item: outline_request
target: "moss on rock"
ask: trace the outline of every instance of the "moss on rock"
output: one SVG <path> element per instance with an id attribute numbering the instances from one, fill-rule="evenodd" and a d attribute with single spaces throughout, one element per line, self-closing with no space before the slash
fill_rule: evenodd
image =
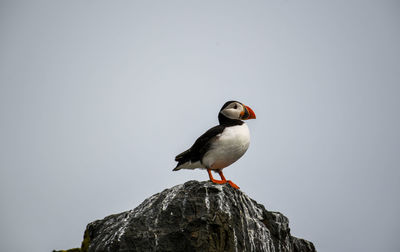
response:
<path id="1" fill-rule="evenodd" d="M 90 237 L 89 234 L 88 229 L 86 229 L 84 234 L 84 238 L 81 245 L 81 248 L 76 248 L 65 250 L 53 250 L 53 252 L 87 252 L 88 250 L 89 245 L 90 241 Z"/>
<path id="2" fill-rule="evenodd" d="M 81 252 L 81 249 L 79 248 L 72 248 L 74 249 L 64 250 L 57 250 L 59 251 L 53 250 L 53 252 Z"/>
<path id="3" fill-rule="evenodd" d="M 89 247 L 90 241 L 90 237 L 88 229 L 86 229 L 84 234 L 84 238 L 82 242 L 80 251 L 83 252 L 87 252 Z"/>

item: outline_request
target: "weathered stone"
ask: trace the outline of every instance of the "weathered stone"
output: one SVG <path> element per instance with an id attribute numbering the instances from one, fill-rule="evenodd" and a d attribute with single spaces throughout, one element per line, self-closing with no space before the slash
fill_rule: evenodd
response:
<path id="1" fill-rule="evenodd" d="M 150 197 L 133 210 L 109 216 L 103 219 L 88 224 L 82 246 L 81 251 L 97 252 L 114 251 L 118 252 L 149 251 L 232 251 L 305 252 L 311 252 L 316 251 L 311 242 L 291 236 L 288 219 L 280 213 L 267 211 L 265 208 L 239 190 L 234 189 L 228 185 L 219 185 L 208 182 L 190 181 L 184 184 L 173 187 Z"/>

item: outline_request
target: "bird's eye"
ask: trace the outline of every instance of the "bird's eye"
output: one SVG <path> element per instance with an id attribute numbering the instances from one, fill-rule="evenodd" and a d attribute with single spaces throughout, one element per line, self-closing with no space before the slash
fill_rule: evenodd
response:
<path id="1" fill-rule="evenodd" d="M 234 106 L 234 109 L 238 109 L 236 108 L 238 107 L 236 103 Z"/>

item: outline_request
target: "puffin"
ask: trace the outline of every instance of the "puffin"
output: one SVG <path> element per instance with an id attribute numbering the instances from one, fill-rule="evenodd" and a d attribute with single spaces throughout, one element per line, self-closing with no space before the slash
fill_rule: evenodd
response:
<path id="1" fill-rule="evenodd" d="M 227 101 L 222 107 L 219 112 L 218 117 L 219 125 L 213 127 L 200 136 L 189 149 L 181 153 L 175 157 L 177 164 L 173 171 L 177 171 L 183 169 L 194 169 L 198 168 L 207 170 L 210 179 L 213 183 L 220 184 L 229 184 L 236 189 L 240 188 L 230 180 L 226 180 L 223 174 L 222 170 L 235 162 L 244 155 L 248 148 L 250 143 L 250 134 L 248 126 L 243 120 L 254 119 L 256 118 L 254 111 L 249 107 L 238 101 Z M 211 171 L 218 173 L 221 179 L 220 181 L 213 178 Z"/>

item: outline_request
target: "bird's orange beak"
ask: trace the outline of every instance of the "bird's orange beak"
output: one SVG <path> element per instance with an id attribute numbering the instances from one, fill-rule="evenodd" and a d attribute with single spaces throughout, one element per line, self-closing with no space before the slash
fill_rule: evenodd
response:
<path id="1" fill-rule="evenodd" d="M 241 116 L 243 120 L 254 119 L 256 119 L 256 116 L 254 112 L 250 107 L 243 105 L 244 106 L 244 110 L 242 111 Z"/>

